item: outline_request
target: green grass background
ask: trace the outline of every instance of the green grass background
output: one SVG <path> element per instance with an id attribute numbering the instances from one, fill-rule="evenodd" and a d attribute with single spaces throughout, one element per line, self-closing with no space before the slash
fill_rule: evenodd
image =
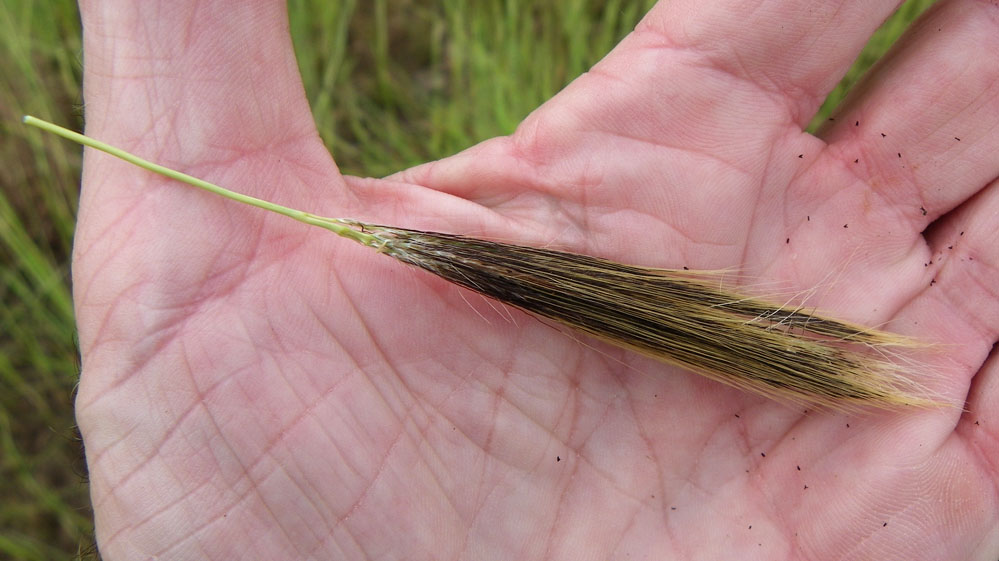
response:
<path id="1" fill-rule="evenodd" d="M 93 530 L 81 444 L 74 424 L 72 404 L 79 367 L 70 286 L 69 263 L 80 173 L 81 148 L 22 125 L 19 117 L 27 113 L 81 130 L 81 39 L 77 4 L 66 0 L 5 0 L 0 6 L 0 205 L 0 559 L 46 560 L 94 557 Z M 430 159 L 443 157 L 493 135 L 508 134 L 526 114 L 607 53 L 635 24 L 654 2 L 647 0 L 367 0 L 290 0 L 291 26 L 307 93 L 322 135 L 345 173 L 378 176 Z M 813 122 L 822 122 L 848 89 L 931 1 L 910 0 L 880 29 Z"/>

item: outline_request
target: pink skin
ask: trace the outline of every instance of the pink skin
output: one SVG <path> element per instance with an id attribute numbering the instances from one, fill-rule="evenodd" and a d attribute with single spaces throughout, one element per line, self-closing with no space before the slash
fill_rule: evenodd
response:
<path id="1" fill-rule="evenodd" d="M 999 358 L 992 349 L 999 336 L 999 58 L 999 11 L 991 1 L 945 0 L 920 23 L 817 137 L 801 130 L 895 1 L 664 1 L 602 62 L 528 117 L 515 133 L 385 179 L 342 177 L 318 137 L 299 81 L 281 1 L 81 1 L 85 34 L 85 96 L 88 133 L 151 159 L 244 192 L 318 213 L 551 246 L 652 266 L 740 269 L 749 277 L 796 291 L 821 286 L 810 301 L 839 317 L 886 327 L 942 346 L 922 357 L 920 378 L 956 407 L 840 415 L 774 403 L 558 330 L 324 232 L 172 183 L 98 153 L 87 151 L 73 274 L 83 365 L 77 407 L 90 470 L 99 544 L 106 559 L 809 559 L 995 559 L 999 544 Z"/>

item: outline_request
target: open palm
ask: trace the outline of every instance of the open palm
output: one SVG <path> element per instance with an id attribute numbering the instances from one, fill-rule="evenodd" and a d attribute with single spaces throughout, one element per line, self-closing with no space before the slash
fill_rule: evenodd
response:
<path id="1" fill-rule="evenodd" d="M 817 138 L 801 131 L 893 2 L 662 2 L 604 61 L 530 116 L 514 134 L 383 180 L 342 177 L 319 139 L 301 89 L 281 2 L 83 1 L 87 132 L 152 159 L 237 190 L 321 214 L 568 249 L 648 266 L 735 269 L 788 290 L 821 287 L 810 302 L 846 319 L 883 326 L 943 346 L 921 358 L 927 383 L 958 407 L 845 416 L 774 403 L 559 330 L 324 232 L 174 184 L 97 153 L 87 152 L 73 277 L 83 360 L 77 415 L 85 438 L 100 547 L 106 559 L 606 559 L 994 559 L 998 549 L 999 361 L 992 350 L 999 331 L 999 160 L 999 61 L 983 53 L 999 52 L 999 12 L 992 3 L 954 0 L 937 6 Z"/>

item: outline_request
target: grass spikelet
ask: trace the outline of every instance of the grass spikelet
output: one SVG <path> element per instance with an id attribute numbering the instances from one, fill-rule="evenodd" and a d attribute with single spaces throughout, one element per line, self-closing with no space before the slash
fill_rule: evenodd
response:
<path id="1" fill-rule="evenodd" d="M 711 274 L 634 266 L 580 254 L 488 241 L 462 236 L 363 223 L 354 220 L 322 217 L 239 194 L 147 161 L 93 139 L 28 116 L 25 122 L 106 152 L 150 170 L 240 202 L 266 209 L 328 230 L 473 291 L 611 343 L 693 371 L 720 382 L 765 396 L 837 409 L 868 405 L 883 408 L 908 405 L 927 406 L 935 403 L 920 386 L 907 378 L 897 357 L 899 349 L 917 346 L 904 337 L 779 305 L 724 289 Z"/>

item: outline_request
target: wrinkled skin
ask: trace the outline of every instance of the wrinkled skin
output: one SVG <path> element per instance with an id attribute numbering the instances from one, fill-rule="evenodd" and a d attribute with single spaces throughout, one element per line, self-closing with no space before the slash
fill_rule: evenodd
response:
<path id="1" fill-rule="evenodd" d="M 993 348 L 999 332 L 999 59 L 999 10 L 994 2 L 944 1 L 911 32 L 817 137 L 801 131 L 894 2 L 664 1 L 604 60 L 527 118 L 514 134 L 382 180 L 342 177 L 317 135 L 296 69 L 282 1 L 84 1 L 86 130 L 96 137 L 225 186 L 317 213 L 557 247 L 644 265 L 736 269 L 760 283 L 794 291 L 819 287 L 808 302 L 841 318 L 878 325 L 940 345 L 918 356 L 918 378 L 954 406 L 934 409 L 840 414 L 775 403 L 586 339 L 581 340 L 327 233 L 173 183 L 98 153 L 87 152 L 73 275 L 83 366 L 77 405 L 90 471 L 100 548 L 106 559 L 163 559 L 980 559 L 994 561 L 999 545 L 997 475 L 999 468 L 999 358 Z"/>

